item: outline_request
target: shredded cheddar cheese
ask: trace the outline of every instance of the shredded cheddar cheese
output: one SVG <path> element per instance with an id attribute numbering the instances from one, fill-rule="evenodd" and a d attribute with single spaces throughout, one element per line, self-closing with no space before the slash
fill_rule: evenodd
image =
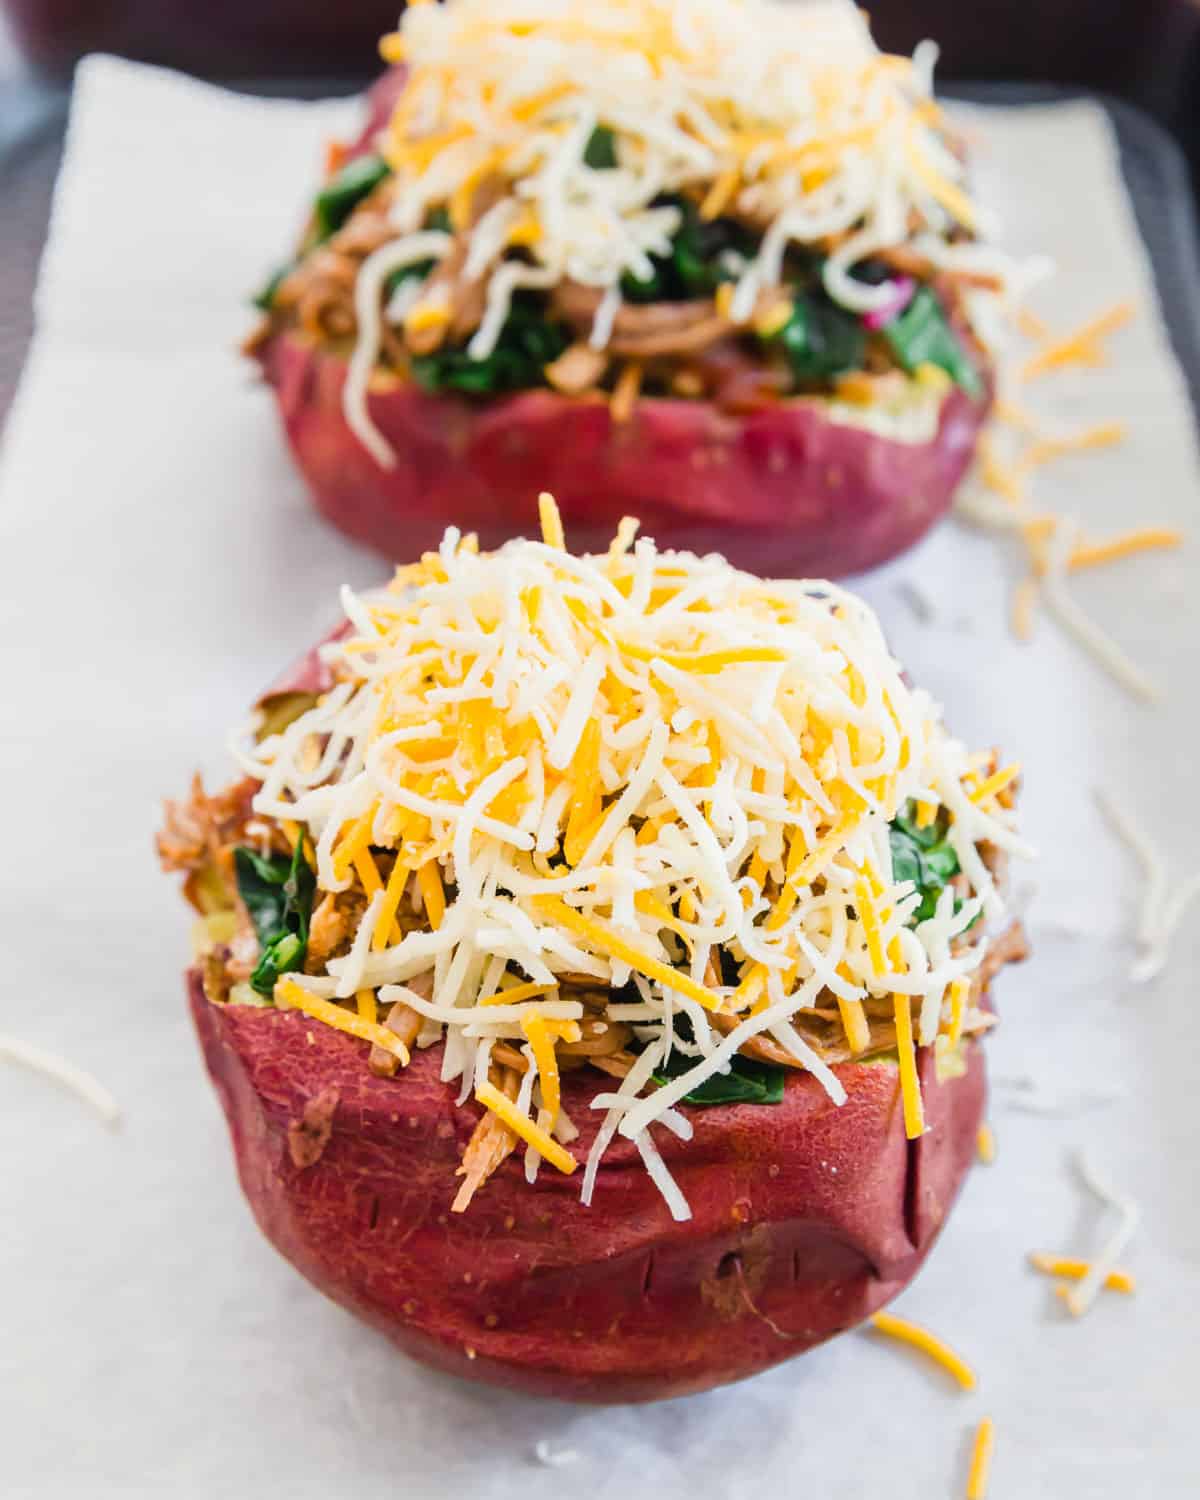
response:
<path id="1" fill-rule="evenodd" d="M 417 880 L 430 924 L 434 931 L 439 929 L 445 913 L 445 894 L 442 884 L 441 873 L 436 862 L 431 860 L 421 865 L 417 871 Z"/>
<path id="2" fill-rule="evenodd" d="M 971 790 L 969 794 L 971 800 L 978 804 L 983 804 L 1011 785 L 1021 772 L 1021 765 L 1014 763 L 997 771 Z"/>
<path id="3" fill-rule="evenodd" d="M 1094 318 L 1070 335 L 1047 344 L 1028 360 L 1021 371 L 1021 379 L 1029 381 L 1042 374 L 1074 364 L 1095 364 L 1103 361 L 1101 340 L 1125 325 L 1133 317 L 1134 308 L 1132 302 L 1122 302 Z"/>
<path id="4" fill-rule="evenodd" d="M 560 902 L 547 901 L 544 908 L 559 924 L 583 938 L 596 951 L 623 964 L 668 989 L 684 995 L 710 1010 L 723 1009 L 721 999 L 681 971 L 670 967 L 624 939 L 617 933 Z"/>
<path id="5" fill-rule="evenodd" d="M 961 978 L 951 982 L 949 993 L 950 1003 L 950 1020 L 948 1039 L 951 1047 L 957 1048 L 961 1039 L 966 1012 L 966 1003 L 969 991 L 969 983 Z"/>
<path id="6" fill-rule="evenodd" d="M 849 1047 L 853 1053 L 861 1053 L 869 1044 L 870 1030 L 860 1001 L 847 999 L 839 996 L 837 1001 Z"/>
<path id="7" fill-rule="evenodd" d="M 628 360 L 617 379 L 610 402 L 610 411 L 614 423 L 622 424 L 629 421 L 633 415 L 643 379 L 644 366 L 640 360 Z"/>
<path id="8" fill-rule="evenodd" d="M 284 978 L 279 981 L 275 990 L 275 1004 L 282 1009 L 296 1009 L 329 1026 L 371 1043 L 391 1053 L 406 1067 L 409 1060 L 408 1048 L 392 1031 L 356 1013 L 352 1013 L 331 1002 L 315 996 L 294 980 Z"/>
<path id="9" fill-rule="evenodd" d="M 987 1166 L 993 1164 L 996 1158 L 996 1144 L 994 1132 L 991 1126 L 985 1122 L 980 1125 L 977 1135 L 977 1153 L 979 1161 Z"/>
<path id="10" fill-rule="evenodd" d="M 565 539 L 563 526 L 556 502 L 552 495 L 543 491 L 538 495 L 538 503 L 540 523 L 545 544 L 560 551 L 565 549 Z"/>
<path id="11" fill-rule="evenodd" d="M 994 1442 L 994 1423 L 992 1418 L 986 1417 L 980 1421 L 974 1440 L 965 1495 L 967 1500 L 986 1500 Z"/>
<path id="12" fill-rule="evenodd" d="M 520 1113 L 512 1101 L 489 1083 L 481 1082 L 476 1089 L 476 1098 L 555 1168 L 566 1175 L 572 1174 L 578 1164 L 573 1156 L 540 1126 L 527 1116 Z"/>
<path id="13" fill-rule="evenodd" d="M 1037 577 L 1031 573 L 1022 579 L 1015 585 L 1012 596 L 1011 613 L 1012 631 L 1019 641 L 1027 641 L 1032 638 L 1034 627 L 1034 614 L 1037 597 Z"/>
<path id="14" fill-rule="evenodd" d="M 1068 571 L 1074 571 L 1095 566 L 1150 550 L 1178 548 L 1183 539 L 1182 534 L 1175 530 L 1160 528 L 1145 528 L 1110 540 L 1104 543 L 1078 546 L 1070 553 L 1067 562 Z"/>
<path id="15" fill-rule="evenodd" d="M 528 983 L 515 985 L 497 991 L 491 994 L 480 997 L 477 1003 L 482 1006 L 497 1005 L 511 1005 L 527 999 L 532 999 L 557 990 L 558 986 L 554 983 Z"/>
<path id="16" fill-rule="evenodd" d="M 1070 1281 L 1082 1281 L 1093 1269 L 1088 1261 L 1035 1251 L 1029 1254 L 1029 1262 L 1036 1269 L 1048 1275 Z M 1107 1273 L 1102 1284 L 1107 1289 L 1129 1295 L 1136 1291 L 1136 1278 L 1128 1271 L 1119 1267 L 1115 1267 Z M 1067 1288 L 1061 1288 L 1064 1296 Z"/>
<path id="17" fill-rule="evenodd" d="M 552 1037 L 547 1022 L 536 1010 L 531 1010 L 520 1022 L 528 1040 L 537 1068 L 546 1118 L 545 1129 L 552 1130 L 557 1120 L 561 1101 L 560 1082 Z"/>
<path id="18" fill-rule="evenodd" d="M 878 1332 L 917 1349 L 931 1358 L 950 1374 L 964 1390 L 973 1390 L 977 1382 L 976 1375 L 970 1365 L 941 1340 L 922 1326 L 888 1312 L 876 1312 L 869 1321 Z"/>
<path id="19" fill-rule="evenodd" d="M 1112 422 L 1061 437 L 1039 439 L 1031 444 L 1021 455 L 1018 466 L 1022 471 L 1039 467 L 1053 459 L 1073 453 L 1106 448 L 1123 442 L 1128 434 L 1124 423 Z"/>
<path id="20" fill-rule="evenodd" d="M 910 1005 L 907 996 L 897 994 L 894 998 L 896 1031 L 905 1132 L 907 1139 L 919 1138 L 925 1131 L 924 1109 L 917 1069 Z"/>
<path id="21" fill-rule="evenodd" d="M 1006 793 L 1018 768 L 998 770 L 947 734 L 932 699 L 906 681 L 868 607 L 832 583 L 761 581 L 715 558 L 658 552 L 628 521 L 605 553 L 573 557 L 553 497 L 539 497 L 542 542 L 514 541 L 490 555 L 456 533 L 374 595 L 343 594 L 350 632 L 323 648 L 338 684 L 289 724 L 243 748 L 241 763 L 260 783 L 253 816 L 282 821 L 312 845 L 317 891 L 335 903 L 345 932 L 333 956 L 279 981 L 275 1001 L 407 1060 L 407 1047 L 379 1018 L 397 1004 L 423 1027 L 418 1044 L 444 1043 L 443 1072 L 494 1117 L 491 1140 L 521 1138 L 528 1162 L 573 1170 L 561 1083 L 570 1056 L 620 1055 L 619 1107 L 591 1150 L 585 1181 L 616 1132 L 632 1140 L 677 1217 L 690 1211 L 650 1135 L 650 1126 L 688 1127 L 673 1106 L 761 1039 L 815 1079 L 835 1108 L 847 1097 L 821 1033 L 855 1057 L 890 1050 L 894 1022 L 907 1136 L 924 1129 L 917 1060 L 943 1024 L 956 1047 L 967 1031 L 966 995 L 987 943 L 955 940 L 1005 907 L 978 845 L 1024 854 Z M 925 828 L 941 817 L 968 887 L 917 923 L 920 894 L 892 868 L 890 823 L 910 803 Z M 656 1065 L 673 1052 L 688 1063 L 651 1088 Z M 311 773 L 330 743 L 340 750 L 323 779 Z M 482 1180 L 472 1168 L 465 1200 Z"/>

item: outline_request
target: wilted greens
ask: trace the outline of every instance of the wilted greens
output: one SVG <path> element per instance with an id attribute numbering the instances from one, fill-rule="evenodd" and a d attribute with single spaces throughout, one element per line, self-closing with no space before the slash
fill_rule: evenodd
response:
<path id="1" fill-rule="evenodd" d="M 302 841 L 298 840 L 291 858 L 262 856 L 243 845 L 235 849 L 235 870 L 239 894 L 254 925 L 260 947 L 260 959 L 250 979 L 251 986 L 262 994 L 271 995 L 280 976 L 301 966 L 305 956 L 315 888 L 315 875 L 303 856 Z"/>

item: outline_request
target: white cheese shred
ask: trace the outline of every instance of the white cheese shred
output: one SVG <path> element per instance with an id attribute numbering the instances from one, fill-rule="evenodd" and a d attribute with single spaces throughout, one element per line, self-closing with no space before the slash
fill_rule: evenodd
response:
<path id="1" fill-rule="evenodd" d="M 556 1468 L 568 1467 L 579 1462 L 581 1456 L 577 1449 L 569 1447 L 556 1447 L 550 1440 L 542 1439 L 535 1442 L 534 1453 L 537 1462 L 547 1467 Z"/>
<path id="2" fill-rule="evenodd" d="M 1140 1219 L 1140 1206 L 1132 1197 L 1114 1190 L 1096 1170 L 1086 1153 L 1080 1152 L 1077 1157 L 1077 1167 L 1082 1181 L 1092 1194 L 1118 1215 L 1118 1222 L 1109 1238 L 1092 1261 L 1084 1277 L 1068 1289 L 1065 1299 L 1067 1308 L 1073 1317 L 1081 1317 L 1089 1310 L 1111 1271 L 1115 1268 L 1137 1229 Z"/>
<path id="3" fill-rule="evenodd" d="M 1140 825 L 1126 804 L 1105 790 L 1097 789 L 1095 796 L 1102 813 L 1118 836 L 1135 857 L 1142 871 L 1141 892 L 1134 936 L 1139 954 L 1129 971 L 1131 982 L 1147 983 L 1162 971 L 1168 961 L 1170 943 L 1190 905 L 1200 893 L 1200 871 L 1183 881 L 1173 890 L 1168 863 L 1162 852 Z"/>
<path id="4" fill-rule="evenodd" d="M 91 1074 L 66 1059 L 21 1039 L 0 1034 L 0 1055 L 56 1082 L 75 1094 L 92 1108 L 108 1126 L 115 1126 L 121 1119 L 122 1111 L 114 1096 Z"/>

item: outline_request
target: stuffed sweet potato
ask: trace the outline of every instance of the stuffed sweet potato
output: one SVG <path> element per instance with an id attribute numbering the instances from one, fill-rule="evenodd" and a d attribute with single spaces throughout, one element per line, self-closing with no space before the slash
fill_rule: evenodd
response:
<path id="1" fill-rule="evenodd" d="M 532 475 L 554 490 L 581 547 L 601 547 L 622 513 L 638 512 L 662 543 L 703 552 L 717 547 L 738 564 L 774 574 L 834 576 L 869 567 L 908 547 L 947 509 L 989 408 L 992 373 L 975 314 L 1004 289 L 1004 262 L 975 242 L 977 213 L 964 188 L 960 146 L 930 98 L 924 64 L 877 54 L 856 9 L 723 1 L 688 21 L 677 5 L 617 3 L 595 26 L 575 0 L 500 15 L 479 0 L 410 9 L 382 50 L 396 64 L 373 92 L 362 137 L 334 155 L 299 250 L 258 298 L 267 316 L 248 345 L 275 391 L 288 439 L 321 509 L 339 527 L 397 559 L 434 545 L 447 523 L 473 528 L 487 547 L 523 530 L 533 517 Z"/>
<path id="2" fill-rule="evenodd" d="M 200 915 L 187 992 L 206 1060 L 229 1119 L 242 1186 L 266 1235 L 312 1282 L 421 1359 L 465 1375 L 583 1401 L 641 1400 L 683 1394 L 751 1374 L 860 1322 L 910 1280 L 936 1237 L 973 1156 L 984 1096 L 983 1048 L 995 971 L 1024 952 L 1019 926 L 1003 922 L 1003 858 L 1022 847 L 1013 827 L 1014 770 L 951 741 L 927 697 L 907 684 L 866 607 L 831 584 L 762 583 L 716 559 L 658 552 L 625 521 L 607 553 L 570 557 L 552 501 L 543 497 L 545 539 L 484 554 L 456 533 L 376 595 L 346 598 L 346 624 L 271 688 L 233 786 L 170 805 L 158 848 Z"/>

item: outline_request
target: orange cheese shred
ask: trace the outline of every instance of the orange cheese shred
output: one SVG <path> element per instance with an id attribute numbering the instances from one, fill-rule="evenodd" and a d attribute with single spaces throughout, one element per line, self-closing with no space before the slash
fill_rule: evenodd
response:
<path id="1" fill-rule="evenodd" d="M 631 418 L 641 389 L 644 368 L 641 360 L 631 359 L 624 364 L 616 381 L 609 405 L 610 414 L 614 424 L 623 424 Z"/>
<path id="2" fill-rule="evenodd" d="M 597 951 L 626 964 L 666 988 L 686 996 L 711 1011 L 723 1009 L 720 997 L 698 984 L 685 972 L 674 969 L 642 951 L 598 920 L 590 918 L 556 898 L 543 898 L 543 906 L 552 920 L 580 936 Z"/>
<path id="3" fill-rule="evenodd" d="M 378 809 L 374 805 L 349 825 L 333 853 L 333 866 L 335 877 L 339 880 L 345 879 L 358 856 L 367 849 L 371 841 L 374 820 Z"/>
<path id="4" fill-rule="evenodd" d="M 869 1321 L 878 1332 L 917 1349 L 931 1358 L 950 1374 L 964 1390 L 973 1390 L 978 1380 L 970 1365 L 941 1340 L 922 1326 L 888 1312 L 877 1312 Z"/>
<path id="5" fill-rule="evenodd" d="M 1152 550 L 1177 548 L 1183 540 L 1183 534 L 1177 530 L 1162 528 L 1146 528 L 1121 535 L 1102 543 L 1077 546 L 1066 563 L 1069 571 L 1076 571 Z"/>
<path id="6" fill-rule="evenodd" d="M 529 1043 L 537 1067 L 545 1119 L 539 1121 L 547 1131 L 552 1131 L 558 1117 L 561 1101 L 560 1081 L 555 1053 L 554 1042 L 544 1018 L 535 1011 L 531 1011 L 522 1016 L 521 1026 Z"/>
<path id="7" fill-rule="evenodd" d="M 410 1061 L 408 1049 L 398 1036 L 387 1027 L 373 1022 L 337 1004 L 312 995 L 294 980 L 283 978 L 277 982 L 274 993 L 277 1007 L 284 1010 L 296 1009 L 331 1027 L 376 1045 L 396 1056 L 404 1066 Z"/>
<path id="8" fill-rule="evenodd" d="M 371 947 L 375 951 L 382 951 L 399 931 L 395 919 L 410 872 L 405 864 L 397 858 L 390 873 L 372 937 Z"/>
<path id="9" fill-rule="evenodd" d="M 1032 638 L 1034 629 L 1034 616 L 1037 598 L 1038 582 L 1036 576 L 1031 573 L 1018 581 L 1013 590 L 1011 601 L 1010 622 L 1013 635 L 1020 641 L 1027 641 Z"/>
<path id="10" fill-rule="evenodd" d="M 475 1098 L 495 1115 L 513 1132 L 530 1145 L 553 1166 L 565 1175 L 573 1174 L 578 1164 L 573 1155 L 535 1122 L 517 1109 L 514 1103 L 490 1083 L 483 1081 L 476 1087 Z"/>
<path id="11" fill-rule="evenodd" d="M 963 976 L 951 982 L 949 989 L 950 1007 L 950 1022 L 948 1030 L 948 1037 L 951 1047 L 957 1047 L 961 1039 L 966 1011 L 966 1002 L 969 992 L 969 980 Z"/>
<path id="12" fill-rule="evenodd" d="M 907 1139 L 919 1138 L 925 1131 L 924 1109 L 917 1069 L 910 1000 L 908 996 L 895 994 L 893 998 L 905 1131 Z"/>
<path id="13" fill-rule="evenodd" d="M 1006 788 L 1020 775 L 1021 765 L 1015 762 L 997 771 L 976 787 L 969 794 L 970 800 L 979 806 Z"/>
<path id="14" fill-rule="evenodd" d="M 1029 1263 L 1040 1272 L 1069 1281 L 1081 1281 L 1091 1270 L 1089 1261 L 1074 1258 L 1057 1256 L 1048 1253 L 1035 1251 L 1029 1254 Z M 1136 1291 L 1136 1278 L 1127 1270 L 1116 1266 L 1106 1277 L 1104 1287 L 1129 1296 Z"/>
<path id="15" fill-rule="evenodd" d="M 417 871 L 417 880 L 431 928 L 435 931 L 439 929 L 445 914 L 446 904 L 445 893 L 437 860 L 427 860 Z"/>
<path id="16" fill-rule="evenodd" d="M 505 989 L 501 989 L 479 999 L 478 1004 L 482 1006 L 489 1006 L 513 1004 L 554 992 L 558 987 L 556 983 L 524 983 Z"/>
<path id="17" fill-rule="evenodd" d="M 994 1423 L 992 1418 L 984 1417 L 979 1424 L 974 1440 L 966 1490 L 966 1500 L 986 1500 L 994 1442 Z"/>
<path id="18" fill-rule="evenodd" d="M 702 220 L 712 220 L 718 218 L 726 210 L 737 191 L 740 175 L 738 168 L 730 168 L 721 173 L 715 180 L 700 205 L 699 215 Z"/>
<path id="19" fill-rule="evenodd" d="M 555 499 L 549 492 L 543 491 L 538 495 L 539 518 L 544 542 L 548 546 L 565 551 L 565 536 L 561 517 Z"/>
<path id="20" fill-rule="evenodd" d="M 870 1045 L 870 1029 L 861 1001 L 844 999 L 839 996 L 837 1002 L 848 1045 L 853 1053 L 861 1053 Z"/>
<path id="21" fill-rule="evenodd" d="M 1044 373 L 1074 364 L 1096 364 L 1101 362 L 1102 356 L 1099 341 L 1126 324 L 1133 315 L 1134 305 L 1127 301 L 1118 304 L 1090 321 L 1075 332 L 1038 350 L 1026 363 L 1020 373 L 1022 380 L 1028 381 Z"/>

